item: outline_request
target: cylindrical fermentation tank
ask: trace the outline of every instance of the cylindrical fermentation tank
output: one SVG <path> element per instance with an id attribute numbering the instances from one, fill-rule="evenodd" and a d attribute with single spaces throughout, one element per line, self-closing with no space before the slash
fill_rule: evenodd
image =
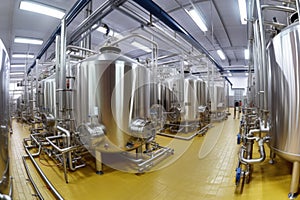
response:
<path id="1" fill-rule="evenodd" d="M 49 77 L 39 82 L 38 97 L 40 112 L 43 112 L 55 116 L 56 108 L 55 100 L 56 96 L 56 93 L 55 76 L 53 75 Z"/>
<path id="2" fill-rule="evenodd" d="M 221 86 L 215 85 L 211 87 L 210 86 L 212 96 L 211 97 L 211 111 L 221 111 L 225 109 L 225 88 Z"/>
<path id="3" fill-rule="evenodd" d="M 72 70 L 75 75 L 74 92 L 74 113 L 76 128 L 80 133 L 81 139 L 86 146 L 105 152 L 116 152 L 136 148 L 148 139 L 154 136 L 155 132 L 153 126 L 150 122 L 150 72 L 147 68 L 136 62 L 120 54 L 120 50 L 114 47 L 105 47 L 101 49 L 101 54 L 93 56 L 82 61 Z"/>
<path id="4" fill-rule="evenodd" d="M 193 122 L 199 120 L 199 107 L 207 106 L 207 88 L 205 82 L 199 78 L 186 72 L 184 77 L 180 76 L 173 77 L 168 79 L 164 82 L 165 88 L 162 89 L 163 92 L 162 97 L 163 101 L 163 105 L 165 109 L 169 114 L 168 115 L 169 120 L 175 122 Z"/>
<path id="5" fill-rule="evenodd" d="M 300 28 L 299 22 L 294 24 L 284 30 L 283 30 L 276 36 L 271 41 L 267 49 L 268 54 L 269 86 L 270 86 L 269 93 L 269 100 L 271 123 L 271 128 L 270 132 L 271 136 L 270 146 L 280 156 L 290 161 L 300 161 L 300 134 L 299 130 L 300 126 L 300 117 L 299 119 L 300 107 L 300 63 L 299 56 L 300 48 L 299 44 Z"/>
<path id="6" fill-rule="evenodd" d="M 10 182 L 10 178 L 9 145 L 9 134 L 10 136 L 9 130 L 10 128 L 9 121 L 9 73 L 10 63 L 8 55 L 4 45 L 0 39 L 0 57 L 1 61 L 0 68 L 0 87 L 1 91 L 0 100 L 0 156 L 0 198 L 7 199 L 5 195 L 11 194 Z"/>

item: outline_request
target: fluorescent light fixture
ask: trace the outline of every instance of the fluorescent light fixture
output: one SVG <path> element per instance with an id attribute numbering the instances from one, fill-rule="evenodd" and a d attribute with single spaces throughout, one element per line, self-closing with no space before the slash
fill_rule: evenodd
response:
<path id="1" fill-rule="evenodd" d="M 13 58 L 34 58 L 34 55 L 32 54 L 23 54 L 15 53 L 17 54 L 13 54 L 12 57 Z"/>
<path id="2" fill-rule="evenodd" d="M 247 11 L 246 4 L 246 0 L 238 0 L 239 9 L 240 13 L 240 16 L 241 24 L 247 24 L 247 19 L 246 21 L 247 17 Z"/>
<path id="3" fill-rule="evenodd" d="M 189 14 L 189 15 L 197 25 L 203 32 L 206 32 L 208 30 L 203 20 L 200 15 L 199 15 L 197 10 L 193 9 L 190 10 L 186 12 Z"/>
<path id="4" fill-rule="evenodd" d="M 142 50 L 148 53 L 152 52 L 153 51 L 149 48 L 135 41 L 134 40 L 131 44 L 132 46 L 137 47 L 137 48 Z"/>
<path id="5" fill-rule="evenodd" d="M 32 44 L 39 45 L 43 44 L 43 40 L 39 39 L 31 38 L 19 37 L 15 37 L 14 41 L 15 43 L 19 43 Z"/>
<path id="6" fill-rule="evenodd" d="M 244 56 L 247 61 L 249 58 L 249 51 L 250 50 L 246 49 L 244 51 Z"/>
<path id="7" fill-rule="evenodd" d="M 250 73 L 245 73 L 246 76 L 250 75 L 248 74 Z"/>
<path id="8" fill-rule="evenodd" d="M 223 51 L 219 49 L 218 51 L 217 49 L 217 53 L 222 60 L 225 60 L 226 59 L 225 55 Z"/>
<path id="9" fill-rule="evenodd" d="M 11 64 L 11 68 L 24 68 L 25 66 L 25 64 Z"/>
<path id="10" fill-rule="evenodd" d="M 24 72 L 10 72 L 10 75 L 24 75 Z"/>
<path id="11" fill-rule="evenodd" d="M 60 19 L 61 19 L 64 17 L 65 13 L 63 10 L 50 6 L 36 2 L 32 1 L 21 1 L 19 9 L 25 10 L 37 13 L 46 15 Z"/>

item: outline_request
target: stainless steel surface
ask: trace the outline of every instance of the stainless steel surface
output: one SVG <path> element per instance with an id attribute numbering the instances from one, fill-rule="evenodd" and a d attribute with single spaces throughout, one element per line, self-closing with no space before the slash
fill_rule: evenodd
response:
<path id="1" fill-rule="evenodd" d="M 49 77 L 41 81 L 40 80 L 39 96 L 39 108 L 41 113 L 49 114 L 54 116 L 55 118 L 56 110 L 56 105 L 55 101 L 56 97 L 56 89 L 55 76 L 53 75 Z"/>
<path id="2" fill-rule="evenodd" d="M 9 120 L 9 83 L 9 73 L 10 63 L 9 56 L 3 44 L 1 38 L 0 40 L 0 88 L 1 92 L 0 99 L 0 194 L 9 194 L 10 186 L 10 175 L 9 152 L 9 137 L 10 133 L 9 131 L 10 127 Z"/>
<path id="3" fill-rule="evenodd" d="M 299 44 L 300 26 L 297 22 L 277 35 L 273 39 L 268 47 L 269 74 L 270 96 L 271 94 L 270 100 L 271 108 L 270 106 L 271 128 L 271 139 L 270 146 L 276 153 L 290 161 L 300 161 L 300 135 L 299 131 L 300 119 L 299 115 L 300 111 L 300 84 L 299 80 L 300 76 L 300 69 L 299 56 L 300 48 Z"/>
<path id="4" fill-rule="evenodd" d="M 195 121 L 199 120 L 199 111 L 200 107 L 207 106 L 208 98 L 208 90 L 205 82 L 197 77 L 190 74 L 186 73 L 183 78 L 181 74 L 176 76 L 168 79 L 163 82 L 162 86 L 159 85 L 159 91 L 158 95 L 159 99 L 158 102 L 161 102 L 165 109 L 168 114 L 168 120 L 172 122 L 188 122 Z"/>
<path id="5" fill-rule="evenodd" d="M 215 86 L 210 87 L 211 95 L 212 93 L 211 100 L 211 111 L 213 112 L 220 111 L 224 111 L 226 109 L 225 105 L 226 101 L 225 96 L 225 88 L 221 86 L 213 85 Z"/>
<path id="6" fill-rule="evenodd" d="M 77 129 L 81 130 L 82 125 L 87 124 L 92 124 L 100 126 L 103 124 L 105 128 L 105 142 L 100 143 L 97 147 L 98 150 L 106 152 L 112 152 L 124 150 L 129 150 L 134 147 L 141 145 L 143 142 L 140 138 L 146 138 L 155 134 L 155 130 L 152 129 L 152 124 L 147 122 L 150 117 L 150 71 L 138 63 L 118 53 L 115 47 L 108 47 L 99 55 L 93 56 L 84 60 L 77 65 L 74 70 L 75 77 L 74 96 L 74 115 Z M 145 123 L 138 123 L 144 125 L 140 132 L 132 134 L 130 127 L 135 120 L 144 121 Z M 83 132 L 82 135 L 84 136 L 87 134 Z"/>

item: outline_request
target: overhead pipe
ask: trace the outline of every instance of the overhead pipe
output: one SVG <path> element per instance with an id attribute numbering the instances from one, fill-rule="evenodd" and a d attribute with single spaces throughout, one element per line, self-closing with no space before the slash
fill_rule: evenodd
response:
<path id="1" fill-rule="evenodd" d="M 220 71 L 224 71 L 223 67 L 219 64 L 203 46 L 190 34 L 176 21 L 166 12 L 155 3 L 151 0 L 132 0 L 155 16 L 173 30 L 180 34 L 180 35 L 195 47 L 201 52 L 206 54 L 209 59 L 215 64 Z"/>
<path id="2" fill-rule="evenodd" d="M 215 64 L 218 69 L 222 72 L 224 71 L 223 67 L 219 64 L 205 48 L 189 33 L 175 20 L 166 12 L 155 3 L 151 0 L 132 0 L 136 3 L 148 11 L 155 16 L 160 20 L 166 24 L 166 25 L 177 33 L 181 36 L 191 44 L 198 50 L 202 53 L 206 54 L 209 60 Z M 232 84 L 229 79 L 225 76 L 226 81 L 228 81 L 232 87 Z"/>
<path id="3" fill-rule="evenodd" d="M 66 20 L 66 25 L 68 26 L 74 19 L 82 10 L 91 0 L 78 0 L 73 6 L 68 13 L 65 18 Z M 55 40 L 57 34 L 60 34 L 61 29 L 61 25 L 59 25 L 54 31 L 49 38 L 43 47 L 39 52 L 36 58 L 37 59 L 41 59 L 41 58 Z M 36 64 L 36 61 L 34 61 L 34 63 L 28 68 L 27 73 L 28 74 L 29 74 Z"/>
<path id="4" fill-rule="evenodd" d="M 79 25 L 73 33 L 72 32 L 70 36 L 68 39 L 68 44 L 72 44 L 74 42 L 79 38 L 82 38 L 82 34 L 83 34 L 90 29 L 95 24 L 100 20 L 106 16 L 111 12 L 113 11 L 113 9 L 123 4 L 126 0 L 107 0 L 100 6 Z"/>

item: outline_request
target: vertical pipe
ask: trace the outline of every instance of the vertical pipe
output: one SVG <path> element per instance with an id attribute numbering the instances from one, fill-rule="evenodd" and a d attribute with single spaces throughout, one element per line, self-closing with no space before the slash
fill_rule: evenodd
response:
<path id="1" fill-rule="evenodd" d="M 296 0 L 296 4 L 298 15 L 298 21 L 300 25 L 299 15 L 300 17 L 300 0 Z"/>
<path id="2" fill-rule="evenodd" d="M 260 34 L 261 46 L 260 45 L 262 56 L 262 69 L 263 87 L 264 91 L 263 96 L 263 109 L 267 109 L 267 90 L 268 90 L 266 82 L 267 80 L 266 67 L 267 69 L 266 62 L 266 49 L 265 36 L 263 24 L 263 19 L 261 5 L 260 0 L 256 0 L 256 4 L 258 15 Z"/>
<path id="3" fill-rule="evenodd" d="M 30 83 L 31 87 L 31 88 L 30 92 L 31 90 L 30 105 L 31 119 L 34 119 L 34 105 L 33 90 L 33 80 L 34 82 L 33 77 L 34 77 L 32 72 L 31 77 Z M 34 125 L 35 124 L 31 125 L 34 126 Z"/>
<path id="4" fill-rule="evenodd" d="M 59 105 L 59 100 L 58 89 L 60 88 L 59 84 L 60 76 L 60 69 L 61 71 L 60 62 L 60 37 L 61 36 L 57 35 L 55 45 L 56 43 L 55 52 L 56 65 L 55 72 L 55 78 L 56 92 L 55 105 L 56 107 L 55 112 L 54 114 L 56 118 L 60 118 Z"/>
<path id="5" fill-rule="evenodd" d="M 21 112 L 23 112 L 25 108 L 25 113 L 27 116 L 27 107 L 28 95 L 28 91 L 27 78 L 26 67 L 24 69 L 24 104 Z M 28 60 L 26 57 L 25 62 L 25 66 L 27 66 L 28 62 Z"/>
<path id="6" fill-rule="evenodd" d="M 35 106 L 37 110 L 39 107 L 39 98 L 38 94 L 39 96 L 38 91 L 39 87 L 38 83 L 39 75 L 38 69 L 39 71 L 39 59 L 36 59 L 36 63 L 35 74 L 36 79 L 35 80 L 35 84 L 36 90 L 35 95 L 36 93 L 35 100 Z"/>
<path id="7" fill-rule="evenodd" d="M 64 17 L 61 21 L 61 38 L 60 43 L 61 41 L 60 52 L 60 74 L 59 87 L 61 91 L 59 93 L 61 96 L 61 103 L 59 107 L 60 111 L 61 113 L 62 111 L 62 119 L 66 119 L 66 42 L 67 38 L 66 29 L 66 21 Z"/>

